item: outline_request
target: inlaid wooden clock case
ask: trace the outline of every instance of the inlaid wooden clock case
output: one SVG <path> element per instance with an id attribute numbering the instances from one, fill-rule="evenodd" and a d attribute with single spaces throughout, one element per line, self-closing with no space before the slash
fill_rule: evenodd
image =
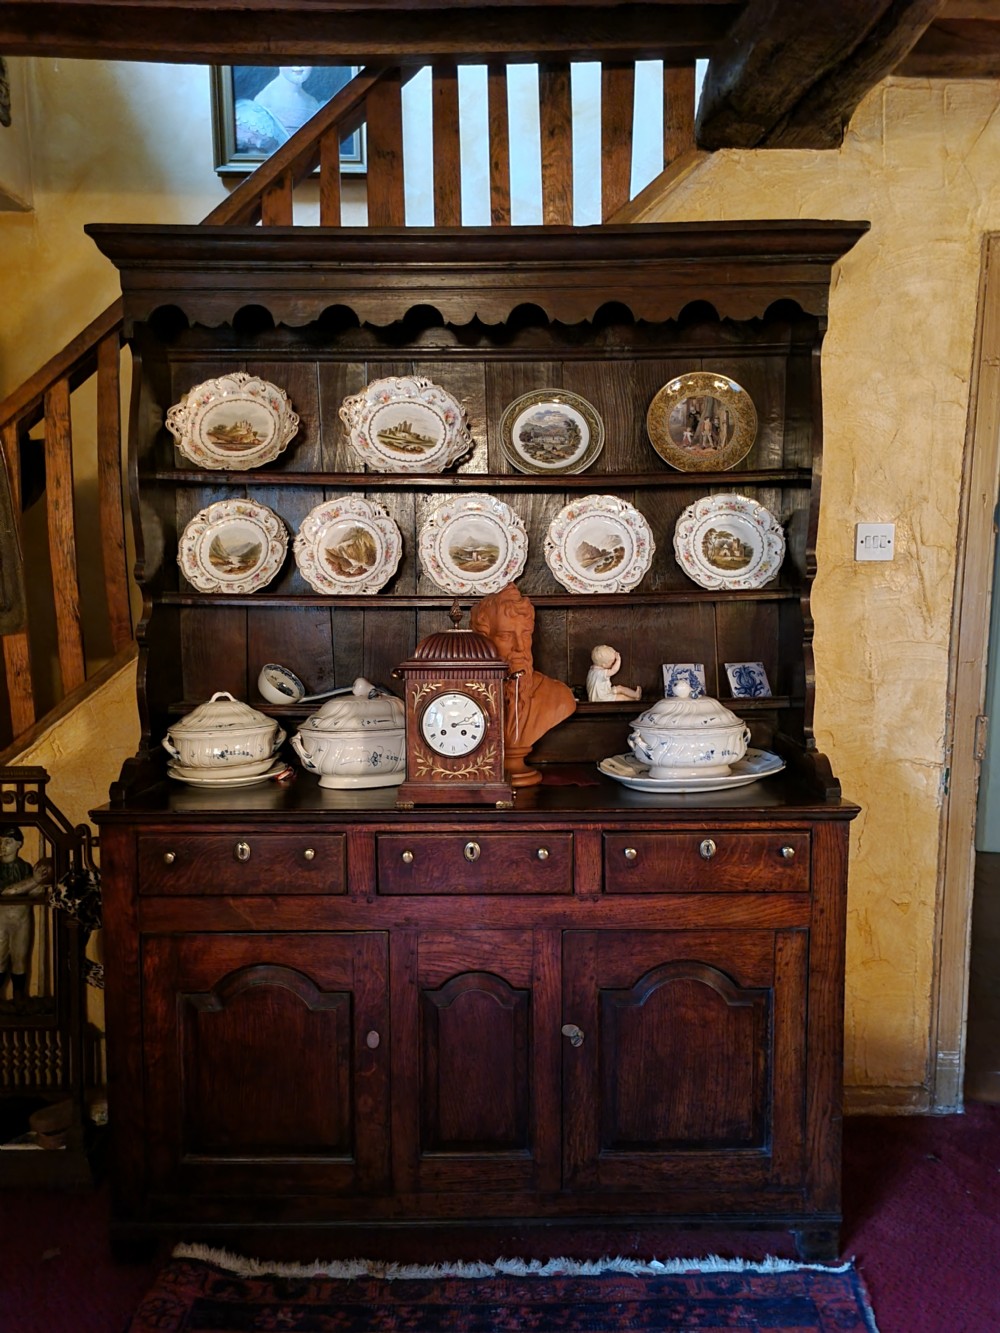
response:
<path id="1" fill-rule="evenodd" d="M 820 354 L 832 267 L 866 230 L 863 223 L 771 222 L 612 228 L 369 232 L 263 228 L 91 227 L 93 238 L 119 267 L 136 369 L 129 462 L 145 613 L 140 632 L 139 703 L 143 740 L 98 818 L 102 843 L 116 1243 L 180 1234 L 263 1248 L 385 1251 L 410 1226 L 423 1252 L 446 1254 L 456 1225 L 517 1225 L 521 1252 L 546 1252 L 545 1226 L 602 1222 L 790 1227 L 804 1255 L 832 1255 L 838 1247 L 843 948 L 849 806 L 814 740 L 811 590 L 820 499 Z M 395 809 L 395 791 L 328 792 L 303 773 L 293 785 L 210 793 L 166 783 L 159 740 L 172 719 L 221 688 L 294 724 L 309 710 L 263 705 L 254 686 L 264 661 L 284 661 L 315 691 L 364 677 L 383 682 L 429 633 L 445 629 L 451 600 L 418 567 L 416 532 L 443 493 L 486 490 L 517 509 L 529 533 L 529 560 L 517 585 L 535 604 L 535 668 L 582 688 L 594 643 L 612 642 L 622 655 L 621 677 L 658 696 L 662 661 L 704 661 L 709 688 L 750 723 L 753 744 L 782 752 L 787 771 L 737 791 L 658 798 L 629 791 L 596 772 L 596 760 L 623 750 L 634 705 L 584 703 L 532 751 L 547 780 L 516 795 L 514 809 Z M 311 592 L 290 561 L 265 591 L 245 596 L 199 593 L 184 584 L 174 560 L 183 525 L 214 498 L 246 494 L 276 510 L 290 530 L 323 498 L 348 492 L 379 500 L 403 531 L 400 569 L 376 596 L 327 598 Z M 426 374 L 468 406 L 474 450 L 444 475 L 365 473 L 338 425 L 339 403 L 377 377 Z M 283 387 L 302 423 L 281 459 L 253 473 L 199 472 L 175 453 L 162 416 L 193 385 L 240 368 Z M 720 369 L 752 395 L 760 423 L 756 444 L 731 473 L 678 473 L 656 456 L 644 433 L 652 396 L 677 374 Z M 670 547 L 675 519 L 700 495 L 733 489 L 766 505 L 783 523 L 788 548 L 779 577 L 758 590 L 705 591 L 679 570 Z M 557 584 L 541 558 L 546 526 L 573 495 L 625 497 L 651 524 L 657 549 L 649 572 L 635 590 L 610 596 L 571 594 Z M 536 388 L 565 388 L 590 402 L 605 422 L 606 446 L 590 469 L 574 476 L 519 475 L 506 462 L 497 430 L 506 405 Z M 763 661 L 774 697 L 729 701 L 724 662 Z"/>

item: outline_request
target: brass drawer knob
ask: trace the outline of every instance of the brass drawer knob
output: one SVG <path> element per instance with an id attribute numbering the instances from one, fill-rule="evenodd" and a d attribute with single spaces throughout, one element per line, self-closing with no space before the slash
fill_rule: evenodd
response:
<path id="1" fill-rule="evenodd" d="M 562 1035 L 568 1037 L 572 1046 L 577 1047 L 581 1046 L 584 1041 L 584 1033 L 576 1024 L 564 1024 L 561 1029 Z"/>
<path id="2" fill-rule="evenodd" d="M 546 861 L 550 855 L 548 848 L 543 847 L 538 849 L 536 854 L 538 859 L 541 861 Z"/>
<path id="3" fill-rule="evenodd" d="M 780 849 L 780 854 L 783 859 L 790 860 L 794 858 L 796 854 L 796 851 L 794 847 L 790 845 L 783 845 Z"/>
<path id="4" fill-rule="evenodd" d="M 706 838 L 699 844 L 699 854 L 703 859 L 708 860 L 715 856 L 717 850 L 717 846 L 714 840 L 710 838 Z"/>
<path id="5" fill-rule="evenodd" d="M 366 1036 L 366 1044 L 369 1049 L 373 1050 L 377 1049 L 380 1044 L 380 1034 L 374 1030 L 370 1030 Z"/>
<path id="6" fill-rule="evenodd" d="M 401 859 L 403 863 L 408 865 L 413 863 L 414 855 L 412 851 L 408 850 L 404 850 L 401 854 Z"/>
<path id="7" fill-rule="evenodd" d="M 242 841 L 238 841 L 234 848 L 234 856 L 237 861 L 241 863 L 245 863 L 249 861 L 251 856 L 251 848 L 248 842 Z"/>
<path id="8" fill-rule="evenodd" d="M 632 862 L 636 861 L 638 854 L 637 849 L 633 847 L 626 847 L 624 850 L 624 857 L 628 862 Z"/>
<path id="9" fill-rule="evenodd" d="M 316 851 L 310 847 L 305 849 L 303 853 L 304 858 L 308 863 L 314 860 L 316 856 Z"/>
<path id="10" fill-rule="evenodd" d="M 466 843 L 463 852 L 465 859 L 471 863 L 477 861 L 481 854 L 481 848 L 478 842 L 472 841 Z"/>
<path id="11" fill-rule="evenodd" d="M 176 853 L 172 851 L 166 851 L 163 856 L 163 863 L 169 866 L 173 864 L 176 860 Z"/>

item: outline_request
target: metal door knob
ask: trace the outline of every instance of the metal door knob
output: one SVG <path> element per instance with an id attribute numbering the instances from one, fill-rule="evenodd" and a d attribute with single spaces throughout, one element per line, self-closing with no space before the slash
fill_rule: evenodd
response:
<path id="1" fill-rule="evenodd" d="M 637 850 L 633 847 L 626 847 L 623 854 L 626 861 L 633 862 L 637 859 Z"/>
<path id="2" fill-rule="evenodd" d="M 783 845 L 780 849 L 780 854 L 783 859 L 790 860 L 794 858 L 796 853 L 795 848 L 790 845 Z"/>
<path id="3" fill-rule="evenodd" d="M 315 859 L 316 853 L 313 848 L 309 847 L 304 850 L 303 855 L 305 860 L 310 862 Z"/>
<path id="4" fill-rule="evenodd" d="M 543 847 L 537 850 L 537 859 L 544 861 L 548 859 L 550 855 L 549 850 Z"/>
<path id="5" fill-rule="evenodd" d="M 404 850 L 401 854 L 401 859 L 403 863 L 408 865 L 413 863 L 414 855 L 412 851 L 408 850 Z"/>
<path id="6" fill-rule="evenodd" d="M 370 1030 L 366 1036 L 366 1044 L 369 1049 L 377 1049 L 380 1044 L 380 1034 L 374 1030 Z"/>
<path id="7" fill-rule="evenodd" d="M 163 862 L 168 866 L 173 864 L 176 860 L 176 853 L 172 851 L 166 851 L 163 856 Z"/>

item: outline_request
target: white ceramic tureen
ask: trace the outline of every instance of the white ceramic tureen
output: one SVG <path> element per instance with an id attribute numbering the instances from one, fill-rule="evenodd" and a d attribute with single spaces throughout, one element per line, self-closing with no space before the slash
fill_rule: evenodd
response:
<path id="1" fill-rule="evenodd" d="M 162 743 L 175 762 L 185 769 L 230 771 L 258 764 L 267 765 L 286 736 L 276 720 L 235 699 L 229 692 L 216 692 L 209 701 L 198 706 L 170 728 Z"/>
<path id="2" fill-rule="evenodd" d="M 375 687 L 363 678 L 357 678 L 349 695 L 332 699 L 306 720 L 290 742 L 306 771 L 319 775 L 319 785 L 328 788 L 360 788 L 398 785 L 405 777 L 405 731 L 403 700 Z"/>
<path id="3" fill-rule="evenodd" d="M 719 702 L 709 697 L 692 697 L 690 684 L 682 681 L 676 684 L 674 695 L 660 700 L 632 722 L 628 743 L 639 762 L 649 765 L 651 778 L 722 776 L 729 773 L 731 765 L 743 758 L 750 736 L 749 729 L 743 721 Z"/>

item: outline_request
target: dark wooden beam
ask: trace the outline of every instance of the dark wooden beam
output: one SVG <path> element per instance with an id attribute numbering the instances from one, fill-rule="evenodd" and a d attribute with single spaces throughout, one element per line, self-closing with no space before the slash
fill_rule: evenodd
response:
<path id="1" fill-rule="evenodd" d="M 701 96 L 696 131 L 698 146 L 705 149 L 762 147 L 827 148 L 840 146 L 848 120 L 864 95 L 902 61 L 943 7 L 944 0 L 839 0 L 832 4 L 790 4 L 785 0 L 750 0 L 712 58 Z"/>
<path id="2" fill-rule="evenodd" d="M 475 64 L 489 56 L 522 60 L 668 58 L 678 63 L 707 57 L 739 13 L 742 4 L 733 0 L 704 4 L 688 0 L 634 0 L 621 6 L 589 0 L 454 0 L 450 3 L 422 3 L 418 0 L 318 1 L 305 5 L 285 0 L 220 0 L 208 4 L 198 0 L 66 0 L 62 3 L 14 0 L 0 4 L 0 52 L 11 55 L 184 63 L 253 63 L 420 64 L 449 60 Z"/>
<path id="3" fill-rule="evenodd" d="M 909 77 L 994 79 L 1000 76 L 1000 20 L 1000 6 L 994 6 L 995 19 L 954 20 L 947 17 L 931 25 L 906 57 L 894 70 L 895 74 Z"/>

